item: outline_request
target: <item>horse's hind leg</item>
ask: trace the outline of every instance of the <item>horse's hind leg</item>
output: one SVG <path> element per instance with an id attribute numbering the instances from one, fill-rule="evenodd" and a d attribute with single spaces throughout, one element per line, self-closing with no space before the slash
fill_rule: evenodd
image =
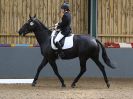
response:
<path id="1" fill-rule="evenodd" d="M 49 62 L 54 72 L 59 79 L 62 85 L 62 87 L 66 87 L 65 83 L 64 85 L 64 80 L 63 79 L 60 75 L 58 71 L 58 69 L 55 61 L 51 61 L 53 62 Z"/>
<path id="2" fill-rule="evenodd" d="M 76 84 L 84 73 L 86 72 L 86 61 L 88 60 L 81 58 L 80 59 L 80 71 L 79 75 L 75 78 L 71 86 L 73 89 L 76 85 Z"/>
<path id="3" fill-rule="evenodd" d="M 40 72 L 43 68 L 44 67 L 45 67 L 48 62 L 45 58 L 44 58 L 39 66 L 37 70 L 37 72 L 34 78 L 34 80 L 32 84 L 32 86 L 35 86 L 37 82 Z"/>
<path id="4" fill-rule="evenodd" d="M 110 85 L 106 74 L 104 65 L 99 61 L 99 59 L 94 58 L 93 60 L 97 65 L 101 71 L 104 77 L 104 79 L 108 88 L 110 87 Z"/>

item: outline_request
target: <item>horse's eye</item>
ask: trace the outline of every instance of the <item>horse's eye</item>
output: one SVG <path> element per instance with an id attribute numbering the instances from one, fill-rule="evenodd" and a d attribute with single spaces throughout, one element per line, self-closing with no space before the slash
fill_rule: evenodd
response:
<path id="1" fill-rule="evenodd" d="M 32 22 L 30 22 L 30 25 L 33 26 L 35 24 Z"/>

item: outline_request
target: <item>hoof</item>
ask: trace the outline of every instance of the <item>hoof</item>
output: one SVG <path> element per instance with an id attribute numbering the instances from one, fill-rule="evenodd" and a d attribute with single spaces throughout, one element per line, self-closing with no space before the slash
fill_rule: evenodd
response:
<path id="1" fill-rule="evenodd" d="M 63 83 L 62 88 L 66 88 L 66 85 L 64 84 Z"/>
<path id="2" fill-rule="evenodd" d="M 34 88 L 36 84 L 36 82 L 33 82 L 32 85 Z"/>
<path id="3" fill-rule="evenodd" d="M 107 87 L 110 88 L 110 84 L 108 83 L 107 82 Z"/>
<path id="4" fill-rule="evenodd" d="M 74 88 L 77 86 L 74 84 L 72 84 L 71 87 Z"/>

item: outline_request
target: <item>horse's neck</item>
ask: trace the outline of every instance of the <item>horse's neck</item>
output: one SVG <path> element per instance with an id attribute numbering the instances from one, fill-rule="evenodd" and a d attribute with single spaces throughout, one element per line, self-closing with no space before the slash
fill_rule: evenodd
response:
<path id="1" fill-rule="evenodd" d="M 48 28 L 43 25 L 38 19 L 37 21 L 38 25 L 36 29 L 34 29 L 33 33 L 34 31 L 35 35 L 37 40 L 40 46 L 43 44 L 44 44 L 48 43 L 50 36 L 50 32 L 49 34 L 50 30 L 48 30 Z"/>
<path id="2" fill-rule="evenodd" d="M 47 33 L 50 31 L 46 30 L 39 30 L 41 31 L 38 30 L 34 32 L 37 40 L 40 46 L 43 44 L 48 43 L 48 41 L 50 37 L 51 36 Z"/>

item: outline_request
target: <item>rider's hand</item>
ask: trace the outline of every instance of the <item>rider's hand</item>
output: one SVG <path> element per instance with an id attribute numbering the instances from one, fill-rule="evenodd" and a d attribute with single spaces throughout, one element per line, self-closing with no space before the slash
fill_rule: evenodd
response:
<path id="1" fill-rule="evenodd" d="M 58 23 L 56 23 L 54 29 L 57 29 L 58 25 Z"/>
<path id="2" fill-rule="evenodd" d="M 58 23 L 56 23 L 55 26 L 58 26 Z"/>

